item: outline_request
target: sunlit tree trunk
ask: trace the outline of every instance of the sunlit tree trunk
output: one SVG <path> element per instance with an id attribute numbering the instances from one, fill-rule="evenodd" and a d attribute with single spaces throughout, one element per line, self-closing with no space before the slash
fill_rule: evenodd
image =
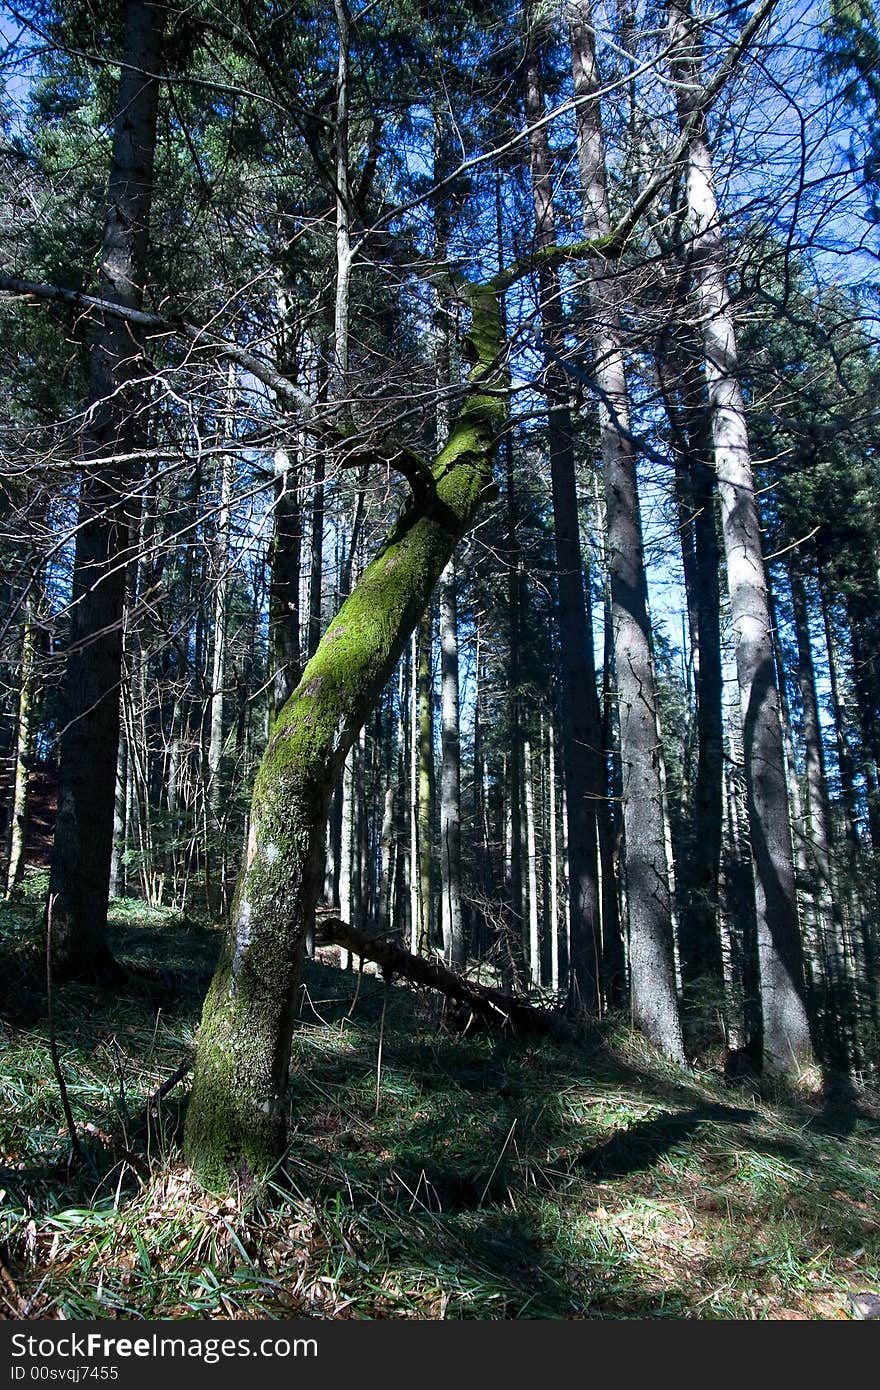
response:
<path id="1" fill-rule="evenodd" d="M 690 131 L 686 161 L 691 287 L 703 340 L 732 620 L 735 635 L 755 890 L 763 1023 L 763 1058 L 768 1071 L 797 1075 L 813 1056 L 806 1006 L 803 956 L 799 927 L 777 690 L 774 675 L 767 586 L 743 398 L 738 375 L 736 341 L 705 119 L 694 119 L 702 91 L 700 42 L 687 0 L 669 0 L 671 70 L 676 86 L 679 120 Z"/>
<path id="2" fill-rule="evenodd" d="M 528 928 L 527 955 L 530 981 L 535 988 L 541 986 L 541 956 L 539 922 L 537 859 L 535 817 L 534 770 L 531 745 L 528 739 L 524 745 L 524 771 L 527 875 L 528 879 Z"/>
<path id="3" fill-rule="evenodd" d="M 595 258 L 587 269 L 603 463 L 620 745 L 628 917 L 631 1009 L 634 1022 L 665 1054 L 682 1061 L 684 1056 L 674 972 L 671 896 L 667 860 L 665 811 L 658 739 L 658 718 L 635 458 L 629 427 L 629 399 L 612 268 Z M 611 226 L 591 10 L 585 0 L 569 5 L 573 75 L 577 98 L 577 147 L 588 236 L 606 236 Z"/>
<path id="4" fill-rule="evenodd" d="M 418 631 L 418 657 L 416 671 L 417 713 L 417 774 L 418 896 L 418 950 L 424 954 L 429 951 L 434 936 L 433 859 L 433 814 L 435 787 L 434 749 L 432 632 L 433 626 L 430 612 L 426 612 Z"/>
<path id="5" fill-rule="evenodd" d="M 31 754 L 34 730 L 33 726 L 36 662 L 36 631 L 35 596 L 30 591 L 24 599 L 23 625 L 19 677 L 19 694 L 16 727 L 16 748 L 12 795 L 10 853 L 6 881 L 7 897 L 21 881 L 24 873 L 28 822 L 28 789 Z"/>

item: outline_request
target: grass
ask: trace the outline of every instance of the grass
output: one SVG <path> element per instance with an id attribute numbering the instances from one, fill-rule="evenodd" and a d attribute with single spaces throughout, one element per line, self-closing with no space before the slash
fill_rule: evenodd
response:
<path id="1" fill-rule="evenodd" d="M 758 1100 L 711 1075 L 671 1069 L 622 1027 L 577 1046 L 533 1045 L 446 1030 L 439 1002 L 395 985 L 389 989 L 377 1114 L 377 1038 L 386 986 L 372 974 L 357 978 L 318 962 L 307 965 L 292 1072 L 290 1151 L 259 1210 L 196 1191 L 178 1150 L 185 1084 L 168 1094 L 144 1137 L 138 1123 L 148 1099 L 192 1050 L 200 1002 L 218 945 L 214 931 L 131 902 L 113 905 L 113 946 L 122 959 L 165 971 L 165 983 L 113 995 L 70 984 L 56 992 L 56 1040 L 86 1159 L 74 1165 L 51 1065 L 32 884 L 22 899 L 0 911 L 0 983 L 7 995 L 0 1031 L 0 1309 L 6 1317 L 238 1318 L 307 1316 L 442 1318 L 832 1318 L 848 1316 L 848 1293 L 880 1288 L 880 1122 L 867 1097 L 829 1096 L 824 1105 L 786 1097 Z M 125 1160 L 129 1143 L 149 1159 L 149 1172 Z"/>

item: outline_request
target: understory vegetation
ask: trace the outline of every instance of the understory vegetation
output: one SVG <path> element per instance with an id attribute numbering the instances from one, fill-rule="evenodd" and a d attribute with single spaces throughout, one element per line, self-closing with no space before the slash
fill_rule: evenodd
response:
<path id="1" fill-rule="evenodd" d="M 833 1318 L 850 1316 L 849 1294 L 878 1286 L 880 1255 L 880 1110 L 839 1082 L 802 1096 L 669 1065 L 620 1019 L 609 1019 L 576 1042 L 531 1044 L 447 1025 L 441 1001 L 372 974 L 334 969 L 329 950 L 305 965 L 294 1046 L 289 1150 L 258 1207 L 199 1191 L 180 1156 L 180 1127 L 187 1082 L 171 1090 L 142 1124 L 150 1098 L 191 1055 L 200 1002 L 219 946 L 219 934 L 201 923 L 127 899 L 111 904 L 113 949 L 131 970 L 129 986 L 115 993 L 72 982 L 54 990 L 53 1022 L 58 1054 L 82 1151 L 74 1158 L 52 1065 L 42 937 L 37 914 L 40 874 L 0 914 L 5 1024 L 0 1039 L 0 1162 L 3 1314 L 15 1318 L 634 1318 Z"/>

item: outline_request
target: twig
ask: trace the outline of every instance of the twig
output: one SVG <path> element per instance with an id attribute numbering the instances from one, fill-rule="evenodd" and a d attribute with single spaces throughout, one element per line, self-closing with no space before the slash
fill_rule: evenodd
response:
<path id="1" fill-rule="evenodd" d="M 46 962 L 47 1010 L 50 1051 L 72 1149 L 72 1155 L 81 1160 L 83 1156 L 82 1149 L 78 1136 L 58 1053 L 55 1030 L 53 1002 L 52 948 L 53 910 L 57 895 L 53 894 L 49 898 L 47 908 L 46 939 Z"/>
<path id="2" fill-rule="evenodd" d="M 484 1200 L 502 1160 L 512 1137 L 517 1123 L 517 1116 L 513 1121 L 491 1172 L 480 1197 L 477 1210 L 481 1209 Z"/>
<path id="3" fill-rule="evenodd" d="M 386 978 L 380 1023 L 377 1062 L 375 1103 L 374 1110 L 374 1118 L 378 1115 L 380 1104 L 380 1092 L 385 1022 L 390 981 Z"/>
<path id="4" fill-rule="evenodd" d="M 8 1292 L 7 1302 L 17 1316 L 22 1318 L 26 1316 L 25 1304 L 19 1292 L 14 1279 L 4 1260 L 0 1256 L 0 1280 L 6 1288 Z"/>
<path id="5" fill-rule="evenodd" d="M 124 1145 L 116 1141 L 113 1137 L 93 1123 L 84 1124 L 84 1132 L 101 1143 L 107 1150 L 126 1163 L 142 1178 L 148 1177 L 150 1170 L 147 1162 Z"/>
<path id="6" fill-rule="evenodd" d="M 146 1108 L 146 1113 L 149 1117 L 154 1114 L 157 1106 L 172 1089 L 184 1079 L 191 1069 L 193 1064 L 191 1057 L 182 1061 L 175 1070 L 157 1089 L 149 1098 Z"/>

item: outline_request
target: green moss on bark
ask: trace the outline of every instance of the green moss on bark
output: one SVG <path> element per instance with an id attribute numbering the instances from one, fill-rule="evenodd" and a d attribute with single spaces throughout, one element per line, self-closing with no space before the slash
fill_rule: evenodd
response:
<path id="1" fill-rule="evenodd" d="M 433 470 L 435 493 L 405 507 L 387 539 L 328 628 L 295 691 L 278 714 L 256 778 L 251 809 L 251 830 L 222 957 L 205 1003 L 186 1129 L 186 1155 L 201 1181 L 213 1189 L 258 1183 L 285 1151 L 287 1083 L 293 1012 L 305 934 L 313 922 L 323 860 L 324 834 L 331 793 L 352 742 L 376 702 L 455 547 L 470 526 L 490 485 L 495 440 L 506 419 L 506 379 L 497 291 L 490 287 L 473 287 L 471 334 L 474 393 L 468 398 Z"/>

